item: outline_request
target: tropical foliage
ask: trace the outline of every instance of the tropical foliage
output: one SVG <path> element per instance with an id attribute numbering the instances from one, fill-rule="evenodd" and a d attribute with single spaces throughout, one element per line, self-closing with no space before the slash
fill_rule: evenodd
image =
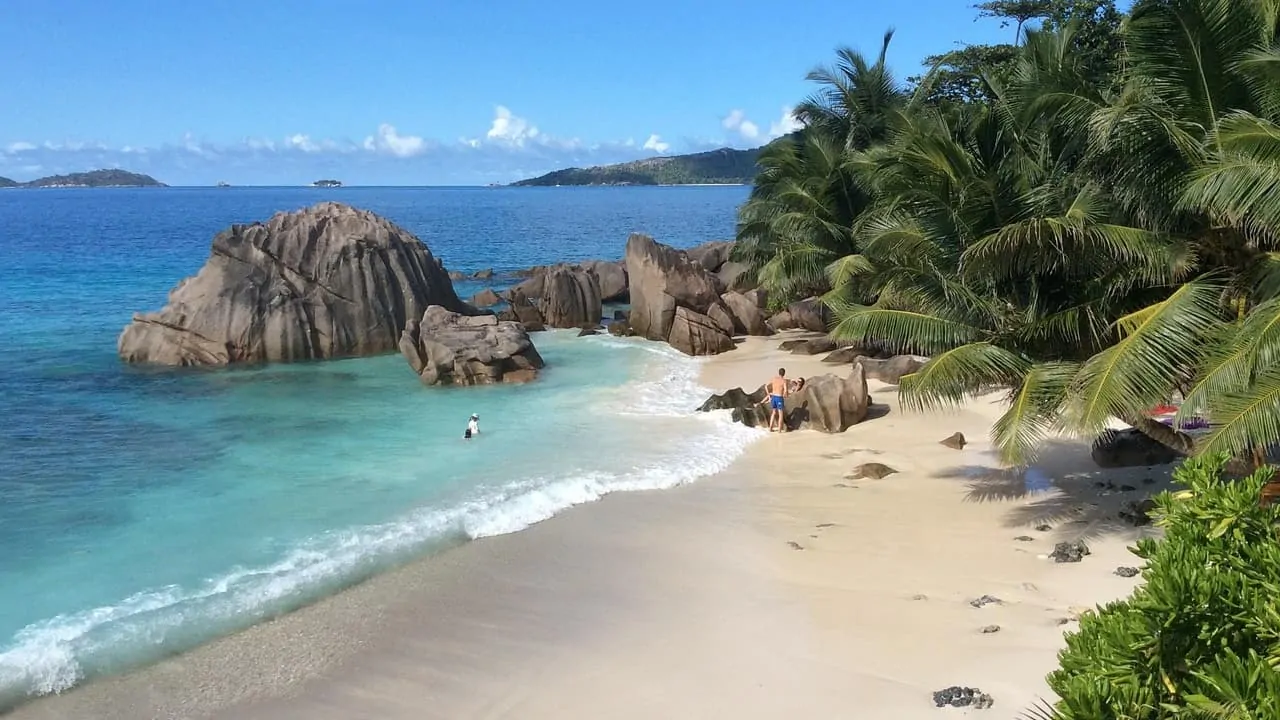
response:
<path id="1" fill-rule="evenodd" d="M 1110 0 L 983 2 L 981 11 L 1008 18 L 1018 33 L 1015 45 L 971 47 L 932 61 L 929 73 L 900 84 L 884 61 L 890 33 L 874 60 L 842 48 L 834 65 L 810 73 L 818 91 L 796 111 L 804 131 L 762 152 L 756 186 L 740 213 L 735 256 L 776 299 L 821 295 L 837 317 L 831 333 L 841 339 L 874 341 L 935 358 L 921 372 L 903 379 L 901 395 L 909 407 L 951 406 L 973 392 L 1007 388 L 1011 401 L 992 438 L 1009 462 L 1027 462 L 1050 433 L 1096 434 L 1117 418 L 1182 451 L 1226 452 L 1259 460 L 1280 436 L 1280 56 L 1277 33 L 1280 0 L 1136 0 L 1125 17 Z M 1199 442 L 1149 417 L 1151 407 L 1182 396 L 1182 416 L 1208 417 L 1212 430 Z"/>
<path id="2" fill-rule="evenodd" d="M 1186 490 L 1158 495 L 1156 515 L 1164 531 L 1163 539 L 1143 539 L 1134 551 L 1145 563 L 1142 584 L 1127 598 L 1081 616 L 1079 630 L 1066 636 L 1067 646 L 1059 655 L 1061 668 L 1048 675 L 1048 682 L 1061 699 L 1056 707 L 1029 715 L 1057 720 L 1151 720 L 1174 717 L 1261 720 L 1280 718 L 1280 603 L 1280 543 L 1276 529 L 1280 519 L 1280 505 L 1260 506 L 1260 492 L 1273 473 L 1268 468 L 1238 482 L 1224 483 L 1220 475 L 1226 455 L 1212 453 L 1185 462 L 1174 477 Z"/>

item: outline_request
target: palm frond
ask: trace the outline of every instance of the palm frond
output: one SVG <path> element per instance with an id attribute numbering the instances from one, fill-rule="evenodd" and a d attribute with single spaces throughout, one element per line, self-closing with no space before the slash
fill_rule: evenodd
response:
<path id="1" fill-rule="evenodd" d="M 1031 364 L 1026 358 L 986 342 L 979 342 L 960 346 L 935 356 L 918 371 L 902 378 L 899 395 L 904 408 L 920 411 L 959 407 L 970 395 L 994 388 L 1010 386 L 1021 381 Z"/>

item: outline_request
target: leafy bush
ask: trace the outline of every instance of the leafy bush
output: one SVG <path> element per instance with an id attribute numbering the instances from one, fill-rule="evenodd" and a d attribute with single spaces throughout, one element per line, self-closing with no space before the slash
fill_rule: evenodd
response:
<path id="1" fill-rule="evenodd" d="M 1266 468 L 1240 481 L 1225 481 L 1221 476 L 1226 457 L 1209 455 L 1188 460 L 1175 472 L 1175 480 L 1188 489 L 1155 498 L 1163 539 L 1143 539 L 1132 552 L 1145 560 L 1144 583 L 1129 598 L 1109 604 L 1081 618 L 1079 630 L 1067 636 L 1067 646 L 1059 655 L 1061 667 L 1048 676 L 1048 683 L 1061 699 L 1051 716 L 1065 720 L 1143 720 L 1161 718 L 1231 718 L 1239 720 L 1280 720 L 1280 545 L 1280 503 L 1260 508 L 1260 491 L 1273 474 Z"/>

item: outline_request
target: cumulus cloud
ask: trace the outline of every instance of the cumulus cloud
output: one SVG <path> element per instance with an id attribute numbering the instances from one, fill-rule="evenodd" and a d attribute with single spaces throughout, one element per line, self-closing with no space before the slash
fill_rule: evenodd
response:
<path id="1" fill-rule="evenodd" d="M 658 153 L 664 153 L 670 148 L 670 144 L 663 141 L 659 135 L 655 134 L 651 134 L 643 145 L 643 149 L 652 151 Z"/>
<path id="2" fill-rule="evenodd" d="M 782 136 L 801 129 L 804 125 L 794 116 L 794 108 L 789 106 L 783 106 L 780 119 L 770 124 L 769 136 L 774 138 Z"/>
<path id="3" fill-rule="evenodd" d="M 498 105 L 495 109 L 495 116 L 485 137 L 491 140 L 518 146 L 522 146 L 528 141 L 538 138 L 540 134 L 538 128 L 530 123 L 525 119 L 515 115 L 506 106 Z"/>
<path id="4" fill-rule="evenodd" d="M 733 109 L 726 117 L 722 119 L 722 126 L 727 130 L 737 133 L 747 140 L 753 140 L 758 138 L 760 133 L 758 126 L 747 118 L 744 111 L 740 109 Z"/>
<path id="5" fill-rule="evenodd" d="M 426 151 L 427 143 L 422 137 L 411 135 L 400 135 L 394 126 L 384 123 L 379 126 L 377 135 L 367 137 L 362 145 L 365 149 L 374 152 L 384 153 L 403 158 L 418 155 Z"/>
<path id="6" fill-rule="evenodd" d="M 37 146 L 31 143 L 19 141 L 9 144 L 5 149 L 6 152 L 15 154 L 18 153 L 37 149 Z"/>
<path id="7" fill-rule="evenodd" d="M 313 142 L 309 136 L 305 134 L 295 134 L 285 139 L 285 144 L 289 147 L 305 152 L 311 153 L 320 151 L 321 147 L 317 143 Z"/>

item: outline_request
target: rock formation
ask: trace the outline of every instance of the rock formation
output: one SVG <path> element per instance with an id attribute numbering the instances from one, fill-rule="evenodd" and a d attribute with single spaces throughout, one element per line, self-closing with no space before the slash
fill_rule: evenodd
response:
<path id="1" fill-rule="evenodd" d="M 824 333 L 829 331 L 830 313 L 826 306 L 817 298 L 809 298 L 804 300 L 791 303 L 788 308 L 770 317 L 767 323 L 775 330 L 800 329 Z"/>
<path id="2" fill-rule="evenodd" d="M 541 313 L 531 300 L 518 290 L 512 290 L 509 296 L 509 306 L 510 318 L 522 324 L 528 332 L 541 331 L 546 329 L 545 323 Z"/>
<path id="3" fill-rule="evenodd" d="M 928 362 L 929 358 L 915 355 L 897 355 L 886 359 L 877 359 L 865 356 L 860 356 L 854 361 L 862 363 L 866 370 L 868 378 L 895 385 L 899 384 L 903 376 L 917 372 Z"/>
<path id="4" fill-rule="evenodd" d="M 1121 430 L 1108 430 L 1096 439 L 1092 446 L 1091 457 L 1100 468 L 1112 468 L 1161 465 L 1172 463 L 1183 455 L 1133 428 Z"/>
<path id="5" fill-rule="evenodd" d="M 405 325 L 432 304 L 469 315 L 475 311 L 458 299 L 444 267 L 416 237 L 382 217 L 338 203 L 326 202 L 297 212 L 279 213 L 263 223 L 233 226 L 214 237 L 209 258 L 197 274 L 178 283 L 160 312 L 136 315 L 118 339 L 118 353 L 124 361 L 182 366 L 213 365 L 260 361 L 291 361 L 381 354 L 395 349 Z"/>
<path id="6" fill-rule="evenodd" d="M 828 374 L 807 379 L 803 389 L 787 397 L 784 404 L 784 423 L 789 430 L 808 428 L 830 433 L 842 432 L 866 419 L 871 402 L 862 368 L 856 364 L 849 376 L 844 378 Z M 749 394 L 737 387 L 721 394 L 712 396 L 698 409 L 705 412 L 726 409 L 731 411 L 733 420 L 749 427 L 768 427 L 769 410 L 761 404 L 768 390 L 763 386 Z"/>
<path id="7" fill-rule="evenodd" d="M 599 279 L 601 302 L 626 302 L 629 296 L 629 284 L 624 261 L 591 260 L 576 264 L 560 264 L 530 268 L 517 274 L 527 278 L 513 287 L 513 291 L 518 290 L 528 297 L 539 298 L 543 297 L 547 275 L 563 268 L 572 271 L 592 271 Z"/>
<path id="8" fill-rule="evenodd" d="M 555 268 L 544 276 L 543 292 L 539 302 L 539 310 L 546 325 L 557 328 L 579 328 L 585 325 L 598 326 L 602 317 L 601 293 L 599 279 L 593 271 L 577 269 L 561 266 Z"/>
<path id="9" fill-rule="evenodd" d="M 465 316 L 434 305 L 427 308 L 421 320 L 409 320 L 399 341 L 399 349 L 425 385 L 471 385 L 507 382 L 524 382 L 534 379 L 544 364 L 523 326 L 517 322 L 502 321 L 493 315 Z"/>
<path id="10" fill-rule="evenodd" d="M 471 304 L 478 308 L 482 308 L 491 307 L 502 302 L 502 299 L 491 289 L 486 288 L 471 298 Z"/>
<path id="11" fill-rule="evenodd" d="M 627 273 L 629 278 L 632 310 L 630 324 L 635 334 L 652 340 L 663 341 L 688 354 L 694 355 L 721 352 L 733 348 L 731 335 L 718 322 L 706 314 L 715 306 L 723 304 L 713 275 L 683 252 L 656 242 L 646 235 L 634 234 L 628 238 L 626 250 Z"/>
<path id="12" fill-rule="evenodd" d="M 762 336 L 771 334 L 771 330 L 766 323 L 759 306 L 754 299 L 738 292 L 727 292 L 721 295 L 721 299 L 734 321 L 735 333 L 747 335 Z"/>

